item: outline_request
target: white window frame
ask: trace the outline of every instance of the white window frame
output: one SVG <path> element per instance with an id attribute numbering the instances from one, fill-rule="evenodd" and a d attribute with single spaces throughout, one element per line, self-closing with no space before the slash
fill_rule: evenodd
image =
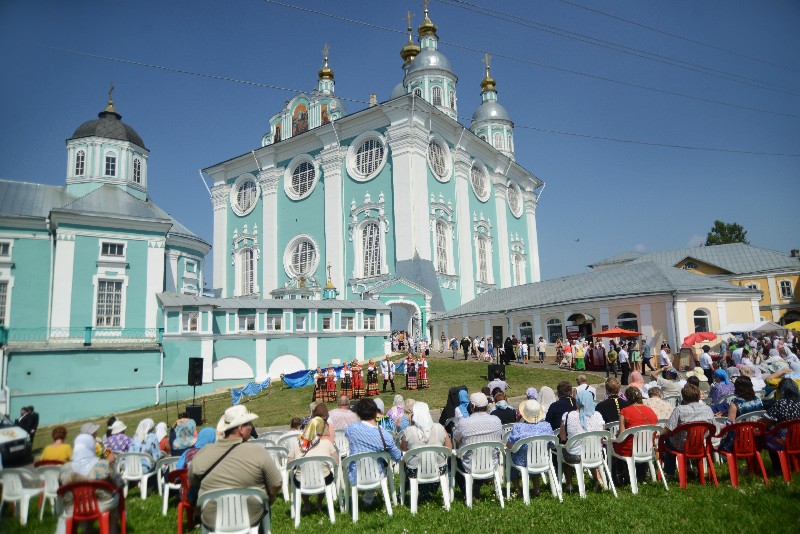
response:
<path id="1" fill-rule="evenodd" d="M 252 247 L 245 247 L 236 252 L 235 278 L 236 296 L 243 296 L 257 294 L 259 293 L 258 280 L 257 257 L 256 250 Z M 244 266 L 243 262 L 246 261 L 245 255 L 248 251 L 252 256 L 252 286 L 246 289 L 250 291 L 245 291 L 243 276 L 245 273 L 243 272 Z"/>
<path id="2" fill-rule="evenodd" d="M 105 240 L 101 240 L 100 245 L 100 259 L 106 260 L 118 260 L 122 261 L 126 259 L 127 249 L 127 244 L 125 241 Z M 110 254 L 104 253 L 104 249 L 106 246 L 111 247 L 122 247 L 122 254 Z"/>
<path id="3" fill-rule="evenodd" d="M 500 132 L 495 132 L 493 135 L 493 145 L 496 149 L 501 150 L 504 148 L 503 145 L 503 134 Z"/>
<path id="4" fill-rule="evenodd" d="M 792 286 L 792 280 L 784 279 L 777 282 L 779 298 L 785 300 L 791 300 L 794 296 L 794 289 Z M 784 287 L 788 287 L 788 291 L 784 292 Z"/>
<path id="5" fill-rule="evenodd" d="M 295 331 L 307 331 L 307 324 L 308 318 L 307 314 L 295 314 L 294 319 L 295 327 Z"/>
<path id="6" fill-rule="evenodd" d="M 137 157 L 133 159 L 132 168 L 132 181 L 138 185 L 142 185 L 142 176 L 141 163 L 141 159 Z"/>
<path id="7" fill-rule="evenodd" d="M 284 251 L 283 260 L 284 269 L 287 275 L 293 278 L 302 276 L 307 279 L 314 275 L 319 265 L 320 257 L 320 251 L 318 243 L 313 237 L 308 234 L 303 233 L 296 236 L 288 243 Z M 293 262 L 294 251 L 300 244 L 305 242 L 309 243 L 314 248 L 314 257 L 307 271 L 302 273 L 295 269 Z"/>
<path id="8" fill-rule="evenodd" d="M 507 137 L 508 151 L 513 152 L 513 136 L 510 134 L 508 134 Z"/>
<path id="9" fill-rule="evenodd" d="M 377 321 L 375 316 L 364 316 L 363 319 L 364 326 L 363 329 L 366 330 L 376 330 L 377 325 Z"/>
<path id="10" fill-rule="evenodd" d="M 82 177 L 85 175 L 86 161 L 86 152 L 83 148 L 76 151 L 74 174 L 77 177 Z"/>
<path id="11" fill-rule="evenodd" d="M 372 278 L 386 274 L 388 270 L 386 256 L 386 241 L 383 221 L 374 219 L 365 219 L 362 223 L 357 226 L 354 238 L 354 249 L 356 261 L 355 270 L 356 278 Z M 379 240 L 377 252 L 380 256 L 378 264 L 378 272 L 369 274 L 365 268 L 367 262 L 366 251 L 364 248 L 364 232 L 369 225 L 374 225 L 378 228 L 375 237 Z"/>
<path id="12" fill-rule="evenodd" d="M 476 236 L 475 240 L 476 250 L 476 272 L 478 281 L 484 284 L 493 284 L 492 261 L 492 253 L 491 238 L 481 234 Z M 485 266 L 485 270 L 481 264 L 481 256 L 484 256 Z"/>
<path id="13" fill-rule="evenodd" d="M 692 324 L 693 332 L 697 331 L 696 325 L 696 321 L 700 318 L 705 319 L 706 323 L 706 329 L 700 331 L 706 331 L 711 332 L 712 325 L 711 316 L 710 312 L 703 308 L 698 308 L 693 312 L 692 319 L 693 319 Z M 697 315 L 700 313 L 701 315 Z"/>
<path id="14" fill-rule="evenodd" d="M 187 311 L 181 310 L 181 333 L 198 333 L 200 329 L 200 311 Z M 192 328 L 192 319 L 194 319 L 194 328 Z"/>
<path id="15" fill-rule="evenodd" d="M 508 204 L 509 210 L 515 218 L 520 218 L 522 214 L 523 210 L 523 202 L 522 193 L 520 187 L 515 183 L 509 180 L 506 190 L 506 199 Z M 516 193 L 517 203 L 516 209 L 513 207 L 511 199 L 512 190 Z"/>
<path id="16" fill-rule="evenodd" d="M 0 286 L 5 286 L 5 292 L 3 296 L 3 300 L 0 304 L 0 326 L 8 326 L 10 315 L 10 308 L 11 292 L 13 285 L 13 281 L 5 278 L 0 280 Z"/>
<path id="17" fill-rule="evenodd" d="M 440 106 L 440 107 L 444 106 L 443 101 L 444 103 L 443 92 L 441 86 L 435 85 L 431 87 L 431 104 L 435 106 Z"/>
<path id="18" fill-rule="evenodd" d="M 744 285 L 745 288 L 760 291 L 760 284 L 756 282 L 749 282 Z M 760 296 L 759 301 L 763 301 L 764 297 L 763 291 Z"/>
<path id="19" fill-rule="evenodd" d="M 319 164 L 316 159 L 307 154 L 302 154 L 293 158 L 287 166 L 284 172 L 284 193 L 291 199 L 297 201 L 302 200 L 310 196 L 313 192 L 319 180 L 320 174 Z M 295 190 L 292 183 L 295 172 L 301 164 L 307 164 L 311 166 L 313 170 L 313 175 L 310 186 L 304 193 L 300 193 Z"/>
<path id="20" fill-rule="evenodd" d="M 277 332 L 282 331 L 283 314 L 279 315 L 273 315 L 267 314 L 266 319 L 266 331 Z"/>
<path id="21" fill-rule="evenodd" d="M 434 266 L 437 273 L 451 275 L 455 275 L 455 265 L 453 249 L 453 225 L 444 219 L 438 218 L 433 220 L 434 224 L 433 231 Z M 444 242 L 444 251 L 445 270 L 440 270 L 440 237 Z M 440 235 L 440 229 L 443 230 L 443 235 Z"/>
<path id="22" fill-rule="evenodd" d="M 13 246 L 14 240 L 0 240 L 0 262 L 7 261 L 11 260 L 13 253 Z M 3 255 L 2 251 L 3 248 L 7 248 L 7 252 Z"/>
<path id="23" fill-rule="evenodd" d="M 340 315 L 340 330 L 345 331 L 353 331 L 355 328 L 355 317 L 351 316 Z"/>
<path id="24" fill-rule="evenodd" d="M 455 91 L 451 89 L 449 92 L 449 104 L 450 108 L 455 110 L 456 108 L 456 95 Z"/>
<path id="25" fill-rule="evenodd" d="M 449 182 L 452 174 L 452 155 L 448 144 L 439 135 L 434 135 L 429 139 L 429 143 L 427 153 L 427 161 L 432 174 L 439 182 L 444 183 Z M 435 144 L 441 152 L 443 160 L 443 164 L 442 173 L 437 172 L 436 167 L 433 162 L 431 154 L 431 149 Z"/>
<path id="26" fill-rule="evenodd" d="M 413 94 L 417 97 L 422 98 L 423 96 L 423 92 L 421 87 L 417 87 L 413 89 Z"/>
<path id="27" fill-rule="evenodd" d="M 333 322 L 333 317 L 331 316 L 323 316 L 322 319 L 322 330 L 324 331 L 328 331 L 332 330 Z M 326 325 L 327 322 L 327 327 Z"/>
<path id="28" fill-rule="evenodd" d="M 485 165 L 478 161 L 474 161 L 470 168 L 470 183 L 473 191 L 476 197 L 479 201 L 484 203 L 489 200 L 491 193 L 491 180 Z M 476 169 L 482 173 L 483 177 L 484 190 L 482 194 L 476 189 L 473 177 L 473 170 Z"/>
<path id="29" fill-rule="evenodd" d="M 526 260 L 523 254 L 517 252 L 512 254 L 511 260 L 513 275 L 513 281 L 514 285 L 522 285 L 526 284 Z"/>
<path id="30" fill-rule="evenodd" d="M 103 176 L 108 177 L 117 177 L 118 158 L 117 153 L 113 151 L 107 151 L 104 153 L 103 168 Z M 108 172 L 110 167 L 114 168 L 113 169 L 113 173 Z"/>
<path id="31" fill-rule="evenodd" d="M 99 275 L 93 277 L 94 292 L 92 302 L 92 324 L 95 329 L 125 329 L 125 319 L 127 295 L 128 276 L 121 276 Z M 98 296 L 101 282 L 108 282 L 121 283 L 120 321 L 119 325 L 103 326 L 97 325 L 97 320 Z"/>
<path id="32" fill-rule="evenodd" d="M 258 315 L 257 313 L 251 314 L 242 314 L 240 315 L 237 311 L 237 332 L 256 332 L 257 328 L 257 319 Z"/>
<path id="33" fill-rule="evenodd" d="M 348 148 L 346 159 L 346 165 L 349 176 L 359 182 L 366 182 L 376 177 L 383 169 L 388 159 L 389 151 L 388 145 L 384 136 L 375 131 L 369 131 L 361 134 L 354 139 Z M 357 155 L 362 145 L 371 140 L 375 140 L 382 148 L 382 158 L 371 172 L 367 173 L 362 173 L 357 164 Z"/>
<path id="34" fill-rule="evenodd" d="M 558 318 L 550 318 L 545 322 L 546 341 L 549 343 L 555 343 L 557 339 L 564 339 L 563 322 Z M 554 336 L 551 335 L 551 328 L 555 329 L 557 327 L 558 329 L 558 335 L 553 339 Z"/>
<path id="35" fill-rule="evenodd" d="M 184 265 L 184 269 L 186 273 L 198 274 L 197 273 L 197 262 L 193 260 L 190 260 L 186 259 Z"/>
<path id="36" fill-rule="evenodd" d="M 239 176 L 234 182 L 231 187 L 229 198 L 232 211 L 238 216 L 242 217 L 247 215 L 253 211 L 258 204 L 261 192 L 260 185 L 257 179 L 251 173 L 246 173 Z M 255 185 L 254 196 L 252 203 L 244 208 L 240 207 L 238 201 L 238 193 L 240 188 L 248 181 L 252 181 Z"/>
<path id="37" fill-rule="evenodd" d="M 617 327 L 628 330 L 639 331 L 639 318 L 637 314 L 633 312 L 627 311 L 621 313 L 617 315 L 616 319 L 616 323 Z M 635 322 L 635 326 L 630 326 L 631 322 Z"/>

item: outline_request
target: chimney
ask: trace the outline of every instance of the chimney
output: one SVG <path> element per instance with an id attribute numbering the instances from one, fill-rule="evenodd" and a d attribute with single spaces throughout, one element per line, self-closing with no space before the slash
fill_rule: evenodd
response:
<path id="1" fill-rule="evenodd" d="M 377 95 L 374 93 L 370 93 L 369 98 L 369 107 L 372 107 L 377 105 Z"/>
<path id="2" fill-rule="evenodd" d="M 800 249 L 792 249 L 790 252 L 791 257 L 796 258 L 800 258 Z"/>

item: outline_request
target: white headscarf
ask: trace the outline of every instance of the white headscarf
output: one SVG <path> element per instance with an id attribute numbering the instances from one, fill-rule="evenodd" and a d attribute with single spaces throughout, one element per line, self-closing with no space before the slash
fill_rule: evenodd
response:
<path id="1" fill-rule="evenodd" d="M 428 442 L 433 423 L 427 403 L 421 402 L 416 402 L 413 407 L 412 415 L 414 427 L 417 431 L 419 440 L 424 443 Z"/>
<path id="2" fill-rule="evenodd" d="M 545 413 L 547 412 L 550 405 L 556 401 L 555 392 L 548 386 L 543 386 L 539 392 L 539 401 L 542 408 Z"/>
<path id="3" fill-rule="evenodd" d="M 134 439 L 136 439 L 142 444 L 146 439 L 148 434 L 154 429 L 155 425 L 154 421 L 149 418 L 145 418 L 138 425 L 134 435 Z"/>
<path id="4" fill-rule="evenodd" d="M 75 439 L 73 453 L 71 463 L 72 470 L 85 478 L 91 469 L 95 466 L 98 460 L 95 451 L 95 440 L 90 434 L 79 434 Z"/>
<path id="5" fill-rule="evenodd" d="M 155 433 L 159 442 L 165 437 L 167 436 L 168 432 L 168 428 L 165 422 L 161 422 L 156 425 L 155 429 Z"/>

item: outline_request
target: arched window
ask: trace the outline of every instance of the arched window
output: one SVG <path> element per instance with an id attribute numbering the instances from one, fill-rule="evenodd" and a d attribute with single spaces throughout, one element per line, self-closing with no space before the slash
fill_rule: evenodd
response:
<path id="1" fill-rule="evenodd" d="M 297 276 L 307 276 L 312 272 L 316 262 L 316 251 L 312 242 L 307 239 L 303 239 L 296 242 L 291 251 L 290 266 L 290 271 Z"/>
<path id="2" fill-rule="evenodd" d="M 314 182 L 315 176 L 315 171 L 314 167 L 310 162 L 304 161 L 295 168 L 292 175 L 292 189 L 297 196 L 300 197 L 304 196 L 311 188 Z"/>
<path id="3" fill-rule="evenodd" d="M 523 256 L 520 254 L 513 254 L 514 279 L 515 285 L 521 285 L 525 284 L 525 264 Z"/>
<path id="4" fill-rule="evenodd" d="M 421 98 L 422 96 L 422 89 L 418 87 L 414 89 L 414 95 Z"/>
<path id="5" fill-rule="evenodd" d="M 499 132 L 494 134 L 493 139 L 494 148 L 501 149 L 503 148 L 503 135 Z"/>
<path id="6" fill-rule="evenodd" d="M 447 159 L 448 155 L 440 142 L 434 139 L 430 141 L 428 149 L 428 158 L 431 169 L 438 179 L 444 179 L 448 177 L 449 171 L 449 167 L 447 163 Z"/>
<path id="7" fill-rule="evenodd" d="M 381 274 L 381 237 L 379 224 L 372 222 L 366 224 L 362 230 L 363 271 L 363 277 L 369 277 L 377 276 Z"/>
<path id="8" fill-rule="evenodd" d="M 511 135 L 508 135 L 507 138 L 508 150 L 513 152 L 514 148 L 513 147 L 513 139 Z"/>
<path id="9" fill-rule="evenodd" d="M 483 283 L 490 283 L 489 274 L 489 264 L 490 258 L 488 240 L 482 236 L 478 238 L 478 248 L 477 252 L 478 258 L 478 280 Z"/>
<path id="10" fill-rule="evenodd" d="M 617 326 L 622 329 L 634 331 L 638 331 L 638 318 L 636 314 L 628 312 L 618 314 L 617 319 Z"/>
<path id="11" fill-rule="evenodd" d="M 113 154 L 107 154 L 105 157 L 105 176 L 109 176 L 112 177 L 116 176 L 116 156 Z"/>
<path id="12" fill-rule="evenodd" d="M 83 176 L 85 171 L 85 153 L 83 150 L 79 150 L 76 154 L 75 169 L 75 176 Z"/>
<path id="13" fill-rule="evenodd" d="M 476 195 L 479 199 L 483 200 L 487 197 L 488 193 L 486 185 L 486 179 L 485 174 L 481 168 L 477 165 L 473 165 L 471 171 L 471 180 L 474 191 Z"/>
<path id="14" fill-rule="evenodd" d="M 449 93 L 449 101 L 450 107 L 451 109 L 455 109 L 455 91 L 451 90 Z"/>
<path id="15" fill-rule="evenodd" d="M 381 142 L 373 137 L 365 141 L 359 148 L 356 153 L 356 168 L 359 173 L 364 176 L 370 175 L 380 166 L 383 161 L 384 153 L 384 148 Z"/>
<path id="16" fill-rule="evenodd" d="M 695 332 L 710 332 L 710 324 L 709 315 L 707 311 L 701 309 L 697 309 L 694 313 L 694 326 Z"/>
<path id="17" fill-rule="evenodd" d="M 562 324 L 560 320 L 556 318 L 552 318 L 554 319 L 549 319 L 546 323 L 548 342 L 550 343 L 554 343 L 563 337 L 562 330 Z"/>
<path id="18" fill-rule="evenodd" d="M 141 184 L 141 160 L 137 158 L 133 162 L 133 181 L 138 184 Z"/>
<path id="19" fill-rule="evenodd" d="M 444 221 L 440 220 L 436 222 L 435 231 L 436 270 L 437 272 L 445 274 L 449 273 L 448 256 L 448 241 L 447 237 L 449 232 L 447 225 Z"/>
<path id="20" fill-rule="evenodd" d="M 255 293 L 255 257 L 253 249 L 247 248 L 239 252 L 240 291 L 240 295 L 249 295 Z"/>
<path id="21" fill-rule="evenodd" d="M 246 213 L 255 205 L 257 198 L 257 189 L 255 181 L 251 179 L 247 179 L 238 186 L 236 194 L 236 206 L 241 213 Z"/>
<path id="22" fill-rule="evenodd" d="M 433 86 L 431 92 L 433 105 L 442 106 L 442 100 L 443 102 L 442 94 L 442 90 L 440 86 Z"/>
<path id="23" fill-rule="evenodd" d="M 533 331 L 532 324 L 526 321 L 519 324 L 519 329 L 520 339 L 523 340 L 533 339 Z"/>
<path id="24" fill-rule="evenodd" d="M 509 185 L 507 192 L 507 197 L 510 209 L 512 213 L 516 217 L 520 216 L 520 211 L 521 207 L 520 202 L 520 192 L 518 188 L 514 185 Z"/>

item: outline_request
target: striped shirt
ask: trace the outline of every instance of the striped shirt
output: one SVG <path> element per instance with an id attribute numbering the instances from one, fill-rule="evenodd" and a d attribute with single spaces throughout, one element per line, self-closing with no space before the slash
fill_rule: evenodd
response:
<path id="1" fill-rule="evenodd" d="M 395 443 L 392 434 L 385 430 L 362 421 L 347 426 L 345 430 L 345 435 L 349 440 L 349 453 L 351 456 L 356 454 L 368 452 L 388 452 L 393 460 L 397 462 L 401 459 L 402 453 Z M 356 484 L 356 463 L 351 463 L 348 468 L 348 472 L 351 484 Z M 381 473 L 385 472 L 385 467 L 384 462 L 379 461 L 378 465 Z"/>
<path id="2" fill-rule="evenodd" d="M 454 431 L 454 436 L 455 444 L 459 447 L 475 443 L 488 442 L 492 441 L 499 442 L 502 438 L 502 424 L 499 418 L 484 412 L 477 412 L 466 418 L 459 419 Z M 469 471 L 471 468 L 471 453 L 467 453 L 462 459 L 462 463 L 465 470 Z M 495 456 L 495 466 L 499 465 L 500 459 L 496 451 Z"/>

